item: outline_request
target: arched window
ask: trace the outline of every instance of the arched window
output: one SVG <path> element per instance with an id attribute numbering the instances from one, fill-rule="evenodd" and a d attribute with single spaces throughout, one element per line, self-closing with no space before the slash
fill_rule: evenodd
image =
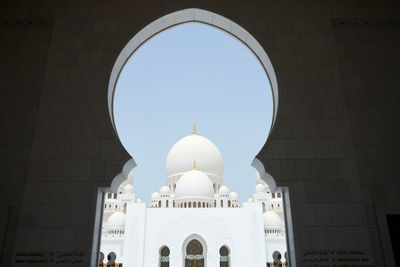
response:
<path id="1" fill-rule="evenodd" d="M 221 207 L 223 207 L 223 200 L 221 198 Z"/>
<path id="2" fill-rule="evenodd" d="M 205 203 L 203 201 L 203 209 L 205 207 Z"/>
<path id="3" fill-rule="evenodd" d="M 194 208 L 196 208 L 196 202 L 194 202 L 193 205 Z"/>
<path id="4" fill-rule="evenodd" d="M 189 208 L 191 208 L 191 202 L 189 202 L 188 205 Z"/>
<path id="5" fill-rule="evenodd" d="M 229 267 L 229 251 L 227 247 L 226 246 L 222 246 L 219 251 L 220 255 L 220 267 Z"/>
<path id="6" fill-rule="evenodd" d="M 201 208 L 201 202 L 198 202 L 198 207 Z"/>
<path id="7" fill-rule="evenodd" d="M 107 267 L 114 267 L 116 262 L 115 263 L 116 259 L 116 254 L 114 252 L 110 252 L 107 257 Z"/>
<path id="8" fill-rule="evenodd" d="M 164 246 L 160 251 L 160 267 L 169 267 L 169 257 L 170 251 L 168 247 Z"/>
<path id="9" fill-rule="evenodd" d="M 228 207 L 231 207 L 231 202 L 232 201 L 228 200 Z"/>
<path id="10" fill-rule="evenodd" d="M 281 265 L 282 262 L 281 261 L 282 256 L 280 252 L 278 251 L 274 251 L 272 256 L 274 261 L 273 260 L 274 265 L 278 266 Z"/>
<path id="11" fill-rule="evenodd" d="M 158 203 L 158 207 L 161 207 L 161 199 Z"/>
<path id="12" fill-rule="evenodd" d="M 185 209 L 187 207 L 187 203 L 185 201 L 184 206 Z"/>
<path id="13" fill-rule="evenodd" d="M 193 266 L 200 267 L 204 267 L 204 263 L 203 248 L 201 244 L 198 240 L 194 239 L 188 243 L 188 244 L 186 248 L 185 265 L 185 267 L 195 267 Z"/>
<path id="14" fill-rule="evenodd" d="M 169 201 L 167 200 L 166 200 L 166 205 L 167 209 L 169 205 Z"/>

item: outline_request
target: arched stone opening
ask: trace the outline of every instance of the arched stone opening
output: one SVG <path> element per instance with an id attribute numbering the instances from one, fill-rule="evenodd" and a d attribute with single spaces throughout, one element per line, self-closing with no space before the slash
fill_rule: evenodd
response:
<path id="1" fill-rule="evenodd" d="M 271 85 L 273 100 L 273 115 L 272 124 L 268 136 L 271 132 L 276 118 L 278 103 L 278 89 L 276 77 L 271 63 L 267 55 L 261 46 L 248 32 L 238 25 L 226 18 L 211 12 L 199 9 L 186 9 L 165 16 L 148 25 L 131 39 L 121 52 L 113 68 L 110 79 L 108 90 L 108 101 L 109 113 L 112 124 L 116 134 L 118 136 L 115 125 L 113 103 L 114 95 L 118 78 L 122 69 L 132 54 L 142 45 L 151 38 L 161 32 L 167 29 L 181 24 L 194 22 L 208 25 L 222 30 L 238 39 L 253 52 L 263 67 L 267 75 Z M 256 168 L 262 179 L 266 181 L 272 190 L 276 190 L 277 186 L 273 178 L 265 172 L 263 164 L 258 159 L 254 159 L 252 166 Z M 97 224 L 103 205 L 97 207 L 95 231 L 93 246 L 92 264 L 94 258 L 96 259 L 97 255 L 101 222 Z M 113 181 L 110 188 L 100 189 L 99 192 L 115 192 L 118 187 L 127 175 L 126 174 L 127 170 L 123 170 Z M 294 259 L 293 235 L 288 232 L 291 256 Z M 129 173 L 136 165 L 132 158 L 123 168 L 127 167 Z M 288 194 L 283 194 L 287 196 L 287 201 L 285 205 L 286 215 L 288 219 L 287 212 L 290 216 L 290 208 L 286 209 L 289 204 L 289 198 Z M 102 204 L 104 200 L 100 194 L 98 198 Z M 291 220 L 290 223 L 285 223 L 286 227 L 291 226 Z M 193 205 L 189 202 L 189 208 Z M 281 188 L 287 192 L 287 189 Z"/>
<path id="2" fill-rule="evenodd" d="M 205 258 L 203 254 L 203 248 L 201 244 L 198 240 L 194 239 L 193 239 L 187 244 L 186 248 L 185 263 L 185 267 L 195 267 L 193 266 L 203 267 L 205 266 L 204 261 L 205 263 Z"/>
<path id="3" fill-rule="evenodd" d="M 160 250 L 159 254 L 160 254 L 160 262 L 159 266 L 162 267 L 169 267 L 169 259 L 170 251 L 168 247 L 167 246 L 163 246 Z"/>
<path id="4" fill-rule="evenodd" d="M 207 246 L 205 241 L 200 235 L 196 234 L 192 234 L 185 239 L 182 244 L 183 266 L 186 267 L 190 267 L 194 266 L 201 267 L 206 267 L 207 265 Z"/>
<path id="5" fill-rule="evenodd" d="M 229 19 L 212 12 L 196 8 L 180 10 L 179 11 L 166 15 L 149 24 L 134 36 L 123 49 L 117 59 L 113 67 L 108 88 L 108 105 L 111 122 L 118 137 L 118 134 L 116 130 L 113 105 L 116 87 L 119 76 L 123 68 L 133 53 L 143 45 L 147 41 L 159 33 L 175 26 L 187 23 L 202 23 L 220 29 L 236 38 L 249 48 L 257 58 L 264 69 L 270 82 L 273 96 L 273 115 L 271 131 L 275 122 L 278 108 L 278 87 L 277 80 L 273 66 L 268 56 L 262 47 L 252 35 L 239 25 Z"/>
<path id="6" fill-rule="evenodd" d="M 224 246 L 221 247 L 219 251 L 220 257 L 220 267 L 229 267 L 230 265 L 230 258 L 229 256 L 230 252 L 228 247 L 224 245 Z"/>
<path id="7" fill-rule="evenodd" d="M 114 252 L 110 252 L 107 256 L 107 267 L 114 267 L 116 263 L 116 258 L 117 258 L 115 253 Z"/>

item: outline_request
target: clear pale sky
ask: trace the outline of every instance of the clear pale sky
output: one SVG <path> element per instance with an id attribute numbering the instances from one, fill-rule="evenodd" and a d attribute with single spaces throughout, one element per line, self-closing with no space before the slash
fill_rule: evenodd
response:
<path id="1" fill-rule="evenodd" d="M 219 148 L 224 160 L 224 183 L 230 190 L 238 193 L 240 203 L 245 201 L 253 194 L 256 180 L 255 169 L 249 165 L 265 143 L 270 128 L 272 117 L 272 95 L 267 77 L 261 65 L 251 51 L 237 39 L 215 28 L 200 24 L 185 24 L 162 32 L 148 41 L 134 53 L 124 68 L 117 83 L 114 106 L 116 127 L 123 144 L 138 165 L 133 172 L 135 193 L 144 201 L 148 202 L 152 192 L 157 191 L 165 184 L 165 162 L 169 149 L 180 139 L 192 133 L 193 121 L 196 121 L 197 133 L 208 138 Z"/>

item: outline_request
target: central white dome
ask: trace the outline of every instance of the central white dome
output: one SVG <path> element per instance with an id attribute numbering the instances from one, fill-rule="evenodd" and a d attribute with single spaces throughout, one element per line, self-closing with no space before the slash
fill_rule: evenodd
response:
<path id="1" fill-rule="evenodd" d="M 180 176 L 191 169 L 195 160 L 199 169 L 211 177 L 216 176 L 222 179 L 224 166 L 222 156 L 216 145 L 208 139 L 202 136 L 196 134 L 192 134 L 181 139 L 172 147 L 168 154 L 166 161 L 166 176 L 169 178 Z"/>
<path id="2" fill-rule="evenodd" d="M 195 169 L 185 173 L 179 180 L 176 185 L 176 190 L 175 192 L 176 198 L 204 197 L 212 199 L 214 198 L 214 192 L 213 185 L 211 181 L 207 175 L 201 171 Z"/>

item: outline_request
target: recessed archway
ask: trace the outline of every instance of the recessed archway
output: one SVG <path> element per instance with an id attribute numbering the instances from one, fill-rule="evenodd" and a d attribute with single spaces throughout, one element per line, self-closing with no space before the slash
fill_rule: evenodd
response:
<path id="1" fill-rule="evenodd" d="M 201 260 L 202 266 L 206 267 L 207 265 L 207 259 L 206 257 L 208 254 L 207 248 L 208 249 L 206 242 L 203 237 L 197 234 L 193 234 L 189 236 L 182 242 L 182 254 L 183 258 L 182 260 L 183 266 L 188 266 L 185 264 L 190 262 L 190 260 L 194 260 L 193 256 L 198 255 L 197 260 Z M 194 252 L 196 252 L 197 253 L 192 255 L 188 257 L 187 257 L 189 253 L 192 248 L 194 248 Z"/>

